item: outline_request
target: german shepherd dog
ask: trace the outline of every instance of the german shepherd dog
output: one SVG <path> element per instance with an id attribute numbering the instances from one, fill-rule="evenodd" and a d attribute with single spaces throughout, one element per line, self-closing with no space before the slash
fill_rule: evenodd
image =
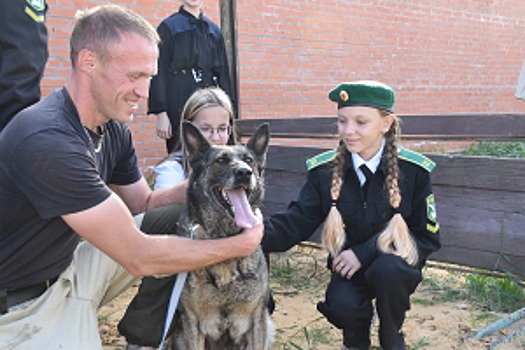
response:
<path id="1" fill-rule="evenodd" d="M 231 350 L 235 349 L 258 350 L 272 349 L 274 328 L 267 305 L 270 294 L 267 263 L 260 247 L 251 256 L 227 261 L 189 273 L 178 307 L 173 339 L 176 350 Z M 180 227 L 186 236 L 192 235 L 193 239 L 211 239 L 232 236 L 240 233 L 244 227 L 252 227 L 257 221 L 252 211 L 261 206 L 264 190 L 262 175 L 269 143 L 269 129 L 267 124 L 260 125 L 246 145 L 222 146 L 212 146 L 191 123 L 183 123 L 182 134 L 191 168 L 187 193 L 187 211 L 179 220 Z"/>

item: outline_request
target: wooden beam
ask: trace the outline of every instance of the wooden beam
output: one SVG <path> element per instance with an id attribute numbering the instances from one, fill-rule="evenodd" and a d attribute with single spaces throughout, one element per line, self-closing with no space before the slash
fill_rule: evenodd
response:
<path id="1" fill-rule="evenodd" d="M 237 32 L 236 9 L 236 0 L 220 0 L 221 28 L 225 43 L 231 77 L 232 83 L 232 87 L 234 96 L 231 96 L 237 116 L 240 115 L 239 106 L 238 74 L 237 53 L 238 55 L 237 46 Z"/>
<path id="2" fill-rule="evenodd" d="M 503 139 L 507 140 L 518 139 L 525 139 L 525 114 L 453 114 L 447 115 L 400 115 L 403 138 L 437 139 L 454 140 L 473 139 L 477 140 L 484 139 Z M 237 122 L 237 130 L 240 136 L 250 135 L 260 123 L 269 123 L 272 137 L 281 138 L 334 138 L 337 131 L 337 117 L 309 117 L 307 118 L 263 119 L 244 119 Z"/>

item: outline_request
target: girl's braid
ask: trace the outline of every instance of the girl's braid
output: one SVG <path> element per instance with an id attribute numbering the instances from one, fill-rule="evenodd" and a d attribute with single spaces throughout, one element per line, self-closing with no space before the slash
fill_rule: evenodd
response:
<path id="1" fill-rule="evenodd" d="M 344 224 L 341 215 L 336 206 L 337 201 L 339 197 L 343 181 L 343 175 L 345 163 L 345 154 L 346 148 L 345 143 L 341 141 L 337 150 L 336 156 L 334 160 L 334 166 L 332 174 L 332 179 L 330 191 L 331 195 L 332 203 L 329 213 L 325 221 L 322 233 L 322 245 L 333 257 L 337 256 L 343 247 L 345 242 L 345 237 Z"/>
<path id="2" fill-rule="evenodd" d="M 389 130 L 385 135 L 385 151 L 384 158 L 386 162 L 387 169 L 386 186 L 389 196 L 389 202 L 393 208 L 398 208 L 401 202 L 401 198 L 398 180 L 399 176 L 398 155 L 398 144 L 400 132 L 399 120 L 394 116 L 394 121 Z M 389 112 L 381 112 L 382 114 Z"/>
<path id="3" fill-rule="evenodd" d="M 393 114 L 394 120 L 389 130 L 385 135 L 385 148 L 384 157 L 386 164 L 387 171 L 386 182 L 386 187 L 389 197 L 389 201 L 395 213 L 385 229 L 378 237 L 378 248 L 383 252 L 400 256 L 410 264 L 415 265 L 418 259 L 417 247 L 410 233 L 405 221 L 399 211 L 399 207 L 401 202 L 401 195 L 399 185 L 398 145 L 400 134 L 400 123 L 397 117 Z M 389 114 L 388 112 L 381 112 L 383 117 Z"/>

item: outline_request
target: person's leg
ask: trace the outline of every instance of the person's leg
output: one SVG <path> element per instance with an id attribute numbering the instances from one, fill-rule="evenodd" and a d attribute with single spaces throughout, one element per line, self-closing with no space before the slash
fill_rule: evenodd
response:
<path id="1" fill-rule="evenodd" d="M 107 301 L 136 282 L 137 278 L 129 274 L 125 269 L 99 250 L 87 242 L 81 242 L 75 251 L 72 263 L 59 277 L 57 281 L 43 294 L 36 299 L 14 307 L 6 314 L 0 317 L 0 348 L 19 349 L 81 349 L 91 350 L 102 349 L 98 328 L 97 310 L 102 303 Z"/>
<path id="2" fill-rule="evenodd" d="M 422 280 L 422 275 L 420 270 L 407 264 L 403 259 L 397 256 L 386 254 L 377 258 L 366 271 L 365 276 L 368 283 L 372 288 L 376 297 L 376 306 L 380 323 L 379 331 L 380 343 L 383 349 L 388 350 L 402 350 L 406 349 L 404 338 L 401 330 L 405 317 L 405 313 L 410 307 L 410 302 L 409 297 L 415 290 L 417 286 Z"/>
<path id="3" fill-rule="evenodd" d="M 129 344 L 141 346 L 158 346 L 161 340 L 169 301 L 175 278 L 175 275 L 161 278 L 149 277 L 144 277 L 137 293 L 127 308 L 125 313 L 118 326 L 120 334 L 124 336 Z M 184 210 L 185 206 L 181 204 L 175 204 L 151 210 L 145 213 L 141 227 L 142 231 L 149 234 L 172 234 L 176 233 L 177 222 L 180 215 Z"/>
<path id="4" fill-rule="evenodd" d="M 331 279 L 326 291 L 326 301 L 318 303 L 317 308 L 327 319 L 330 323 L 343 330 L 344 346 L 351 349 L 369 349 L 370 345 L 370 327 L 373 311 L 371 302 L 372 296 L 365 282 L 362 274 L 358 273 L 350 280 L 342 279 L 338 274 L 332 274 Z"/>

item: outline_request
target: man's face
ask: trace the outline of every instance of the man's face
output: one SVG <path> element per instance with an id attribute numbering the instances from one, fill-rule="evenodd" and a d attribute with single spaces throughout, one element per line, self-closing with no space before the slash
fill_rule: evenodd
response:
<path id="1" fill-rule="evenodd" d="M 108 120 L 112 119 L 124 123 L 130 123 L 139 107 L 139 103 L 148 98 L 150 80 L 157 72 L 158 49 L 156 45 L 152 45 L 148 40 L 134 33 L 122 34 L 121 42 L 108 46 L 108 58 L 104 61 L 100 61 L 97 68 L 92 77 L 91 92 L 97 111 Z"/>

